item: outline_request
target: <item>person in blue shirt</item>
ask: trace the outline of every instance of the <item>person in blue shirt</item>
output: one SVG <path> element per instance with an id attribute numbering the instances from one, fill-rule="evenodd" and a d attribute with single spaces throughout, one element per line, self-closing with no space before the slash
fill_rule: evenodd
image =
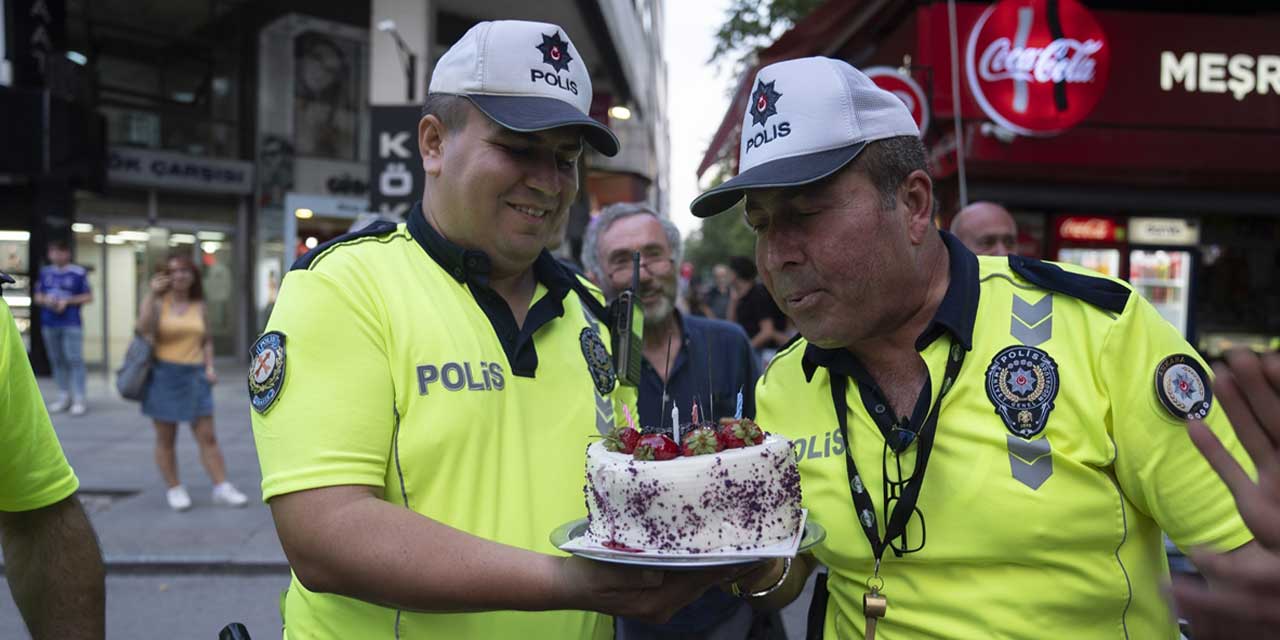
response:
<path id="1" fill-rule="evenodd" d="M 637 296 L 644 315 L 642 378 L 638 393 L 638 426 L 671 426 L 671 401 L 676 404 L 682 424 L 690 421 L 695 400 L 701 417 L 714 421 L 735 415 L 738 393 L 742 392 L 742 416 L 755 415 L 754 388 L 761 369 L 745 331 L 735 323 L 683 314 L 676 309 L 677 269 L 681 256 L 681 239 L 676 226 L 647 206 L 639 203 L 621 203 L 607 206 L 590 225 L 584 239 L 583 260 L 588 276 L 612 299 L 631 285 L 634 252 L 642 254 Z M 662 638 L 744 639 L 753 625 L 753 611 L 744 601 L 718 589 L 711 589 L 695 602 L 678 612 L 667 624 L 655 625 L 618 617 L 616 628 L 618 640 L 642 640 Z M 663 391 L 670 397 L 664 409 Z"/>
<path id="2" fill-rule="evenodd" d="M 48 406 L 49 412 L 60 412 L 69 409 L 72 415 L 82 415 L 86 412 L 85 397 L 85 366 L 83 356 L 83 332 L 80 308 L 93 300 L 85 268 L 70 262 L 71 255 L 69 245 L 64 241 L 55 239 L 49 242 L 48 253 L 49 264 L 40 269 L 34 292 L 34 301 L 41 309 L 41 330 L 48 358 L 61 395 Z"/>

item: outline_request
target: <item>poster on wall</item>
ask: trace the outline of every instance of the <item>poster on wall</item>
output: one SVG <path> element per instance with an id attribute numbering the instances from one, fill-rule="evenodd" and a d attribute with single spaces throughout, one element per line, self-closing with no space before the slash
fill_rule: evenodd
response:
<path id="1" fill-rule="evenodd" d="M 295 146 L 297 154 L 353 161 L 359 159 L 359 117 L 361 89 L 365 83 L 363 75 L 362 43 L 326 33 L 308 31 L 298 35 L 294 42 L 294 86 Z"/>

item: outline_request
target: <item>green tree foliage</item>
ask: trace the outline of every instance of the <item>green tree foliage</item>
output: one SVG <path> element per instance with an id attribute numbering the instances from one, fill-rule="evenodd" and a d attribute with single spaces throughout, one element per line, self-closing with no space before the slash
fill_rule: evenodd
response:
<path id="1" fill-rule="evenodd" d="M 712 217 L 703 219 L 699 230 L 692 233 L 686 242 L 684 254 L 686 260 L 692 262 L 697 270 L 705 275 L 716 263 L 725 263 L 730 256 L 737 255 L 753 257 L 755 248 L 755 236 L 744 220 L 744 204 L 740 202 L 732 208 Z M 712 181 L 712 187 L 727 180 L 727 175 L 722 166 Z"/>
<path id="2" fill-rule="evenodd" d="M 715 46 L 709 62 L 731 65 L 734 78 L 741 76 L 756 59 L 760 52 L 826 0 L 732 0 L 725 14 L 725 21 L 715 35 Z M 692 234 L 686 244 L 685 257 L 704 275 L 714 264 L 724 262 L 732 255 L 754 256 L 755 236 L 744 221 L 742 203 L 735 207 L 716 216 L 703 220 L 700 229 Z M 718 173 L 712 184 L 718 184 L 730 177 L 728 163 L 722 163 L 714 169 Z"/>
<path id="3" fill-rule="evenodd" d="M 726 10 L 725 21 L 715 35 L 716 43 L 709 62 L 732 64 L 735 78 L 745 71 L 748 63 L 753 61 L 760 50 L 767 47 L 825 0 L 731 0 L 730 7 Z"/>

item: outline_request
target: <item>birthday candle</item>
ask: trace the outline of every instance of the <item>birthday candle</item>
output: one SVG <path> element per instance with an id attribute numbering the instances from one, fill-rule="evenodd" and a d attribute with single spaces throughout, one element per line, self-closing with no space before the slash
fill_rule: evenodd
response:
<path id="1" fill-rule="evenodd" d="M 737 394 L 736 402 L 736 406 L 734 416 L 735 420 L 740 420 L 742 418 L 743 400 L 743 394 L 741 386 Z"/>
<path id="2" fill-rule="evenodd" d="M 695 403 L 692 408 L 691 413 L 692 413 L 691 422 L 694 426 L 698 425 L 699 421 L 699 412 L 698 407 L 695 400 Z"/>
<path id="3" fill-rule="evenodd" d="M 628 405 L 623 404 L 623 410 L 625 418 L 627 423 L 630 428 L 635 429 L 635 425 Z"/>
<path id="4" fill-rule="evenodd" d="M 680 428 L 678 420 L 678 406 L 673 402 L 671 417 L 672 417 L 673 431 L 676 443 L 680 444 Z"/>

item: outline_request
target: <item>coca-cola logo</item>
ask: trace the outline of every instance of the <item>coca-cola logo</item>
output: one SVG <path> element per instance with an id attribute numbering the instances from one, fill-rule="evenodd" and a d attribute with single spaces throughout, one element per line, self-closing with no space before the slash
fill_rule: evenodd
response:
<path id="1" fill-rule="evenodd" d="M 1089 12 L 1075 0 L 1003 0 L 986 10 L 974 25 L 967 43 L 966 64 L 969 87 L 975 99 L 986 115 L 1001 126 L 1023 135 L 1053 135 L 1074 126 L 1087 117 L 1102 96 L 1109 72 L 1110 49 L 1100 27 Z"/>
<path id="2" fill-rule="evenodd" d="M 893 94 L 901 100 L 910 112 L 922 136 L 928 128 L 930 116 L 927 98 L 922 88 L 914 79 L 894 68 L 882 66 L 877 66 L 864 69 L 864 73 L 877 86 Z"/>
<path id="3" fill-rule="evenodd" d="M 1061 238 L 1071 240 L 1096 241 L 1110 241 L 1115 240 L 1115 233 L 1116 227 L 1113 221 L 1103 218 L 1070 217 L 1062 220 L 1059 225 L 1059 234 Z"/>

